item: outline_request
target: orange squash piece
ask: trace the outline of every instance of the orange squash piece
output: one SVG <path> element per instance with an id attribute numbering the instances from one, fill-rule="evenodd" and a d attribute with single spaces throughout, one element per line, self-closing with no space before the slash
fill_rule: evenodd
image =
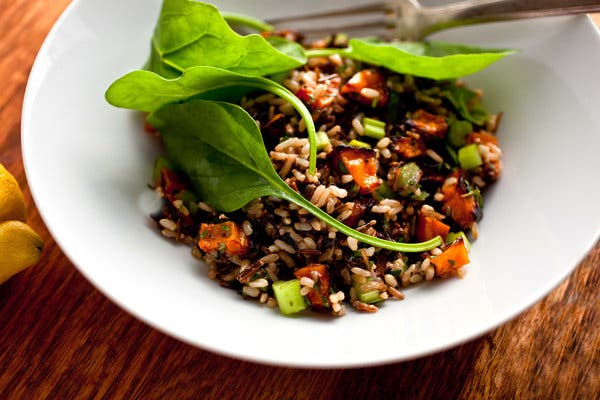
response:
<path id="1" fill-rule="evenodd" d="M 248 251 L 250 247 L 248 238 L 240 228 L 232 220 L 218 224 L 208 224 L 202 223 L 200 228 L 199 235 L 198 245 L 204 252 L 223 251 L 230 255 L 245 255 Z"/>
<path id="2" fill-rule="evenodd" d="M 400 155 L 402 159 L 407 160 L 415 158 L 425 154 L 426 148 L 422 140 L 409 136 L 402 136 L 394 139 L 393 146 L 393 150 Z"/>
<path id="3" fill-rule="evenodd" d="M 422 109 L 419 109 L 413 113 L 411 117 L 406 122 L 406 124 L 416 130 L 417 132 L 434 136 L 444 139 L 448 129 L 448 124 L 444 116 L 432 114 Z"/>
<path id="4" fill-rule="evenodd" d="M 377 166 L 374 152 L 370 149 L 350 147 L 343 147 L 337 150 L 339 153 L 339 158 L 348 172 L 348 173 L 352 175 L 354 182 L 360 187 L 359 192 L 362 194 L 367 194 L 373 192 L 381 183 L 377 175 Z"/>
<path id="5" fill-rule="evenodd" d="M 421 242 L 430 240 L 437 236 L 441 236 L 445 240 L 450 230 L 450 226 L 437 219 L 432 216 L 429 216 L 422 213 L 417 214 L 417 220 L 415 233 L 417 241 Z"/>
<path id="6" fill-rule="evenodd" d="M 385 78 L 379 71 L 372 69 L 365 69 L 358 72 L 351 77 L 341 89 L 341 94 L 353 96 L 362 103 L 376 107 L 382 107 L 386 105 L 389 99 L 389 94 L 385 82 Z M 372 97 L 369 92 L 373 90 L 377 91 L 377 97 Z M 363 89 L 370 89 L 367 91 L 363 91 Z"/>
<path id="7" fill-rule="evenodd" d="M 330 278 L 327 270 L 327 266 L 323 264 L 311 264 L 299 269 L 294 272 L 295 277 L 299 279 L 306 277 L 314 280 L 313 273 L 314 272 L 319 276 L 312 291 L 305 296 L 313 308 L 329 308 L 329 302 L 328 298 L 330 285 Z"/>
<path id="8" fill-rule="evenodd" d="M 464 185 L 461 181 L 461 171 L 457 170 L 449 176 L 456 178 L 456 182 L 450 184 L 444 183 L 441 189 L 444 196 L 442 211 L 445 215 L 449 216 L 457 225 L 464 229 L 468 229 L 477 219 L 479 211 L 479 207 L 474 196 L 468 194 Z"/>
<path id="9" fill-rule="evenodd" d="M 444 278 L 450 277 L 461 267 L 469 263 L 468 251 L 465 245 L 463 238 L 459 237 L 439 255 L 434 257 L 429 257 L 431 264 L 435 265 L 436 275 L 437 276 Z"/>

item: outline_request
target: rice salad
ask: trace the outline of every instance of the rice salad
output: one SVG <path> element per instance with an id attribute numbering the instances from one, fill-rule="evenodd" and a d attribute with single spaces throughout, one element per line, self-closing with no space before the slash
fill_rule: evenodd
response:
<path id="1" fill-rule="evenodd" d="M 299 203 L 276 195 L 258 196 L 237 209 L 224 211 L 202 197 L 203 186 L 195 183 L 196 176 L 167 154 L 156 161 L 151 187 L 162 199 L 162 208 L 152 216 L 162 236 L 189 246 L 192 255 L 208 267 L 208 276 L 222 286 L 237 291 L 244 298 L 291 315 L 306 310 L 343 316 L 349 307 L 361 312 L 374 313 L 386 302 L 404 299 L 404 288 L 429 281 L 464 276 L 471 242 L 478 238 L 478 222 L 483 216 L 483 192 L 501 176 L 503 155 L 496 136 L 501 114 L 488 114 L 481 105 L 482 91 L 468 88 L 460 79 L 437 79 L 400 72 L 346 55 L 350 40 L 343 34 L 334 34 L 306 44 L 301 34 L 290 31 L 266 31 L 261 33 L 264 40 L 282 39 L 315 53 L 301 65 L 269 76 L 297 98 L 309 112 L 316 133 L 312 139 L 307 135 L 307 120 L 300 115 L 296 107 L 276 92 L 254 89 L 244 93 L 231 103 L 241 107 L 254 121 L 261 134 L 266 153 L 275 172 L 287 186 L 313 205 L 352 230 L 371 237 L 399 243 L 438 243 L 421 251 L 403 252 L 377 246 L 346 234 Z M 161 128 L 153 125 L 151 117 L 145 129 L 159 140 L 164 140 Z M 316 156 L 314 170 L 310 167 L 312 146 Z"/>

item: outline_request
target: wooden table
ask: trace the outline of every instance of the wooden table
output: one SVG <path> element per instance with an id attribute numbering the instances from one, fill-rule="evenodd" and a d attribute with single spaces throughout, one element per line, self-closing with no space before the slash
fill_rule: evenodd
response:
<path id="1" fill-rule="evenodd" d="M 114 305 L 86 281 L 64 255 L 47 231 L 31 199 L 23 169 L 20 146 L 20 117 L 25 85 L 34 58 L 46 34 L 69 0 L 0 0 L 0 162 L 13 172 L 24 189 L 29 206 L 29 222 L 44 237 L 46 248 L 41 263 L 0 286 L 0 399 L 174 398 L 220 399 L 225 398 L 303 399 L 330 398 L 382 398 L 414 396 L 421 398 L 535 397 L 540 398 L 598 398 L 600 394 L 600 244 L 596 245 L 571 276 L 539 303 L 512 321 L 478 339 L 444 352 L 414 361 L 379 367 L 348 370 L 304 370 L 270 367 L 231 359 L 203 351 L 177 341 L 140 322 Z"/>

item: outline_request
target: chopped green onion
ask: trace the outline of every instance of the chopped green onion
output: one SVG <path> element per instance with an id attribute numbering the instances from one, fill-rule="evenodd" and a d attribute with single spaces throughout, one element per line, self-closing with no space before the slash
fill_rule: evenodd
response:
<path id="1" fill-rule="evenodd" d="M 278 281 L 273 283 L 272 286 L 275 297 L 278 303 L 279 308 L 282 313 L 287 315 L 296 313 L 306 309 L 308 305 L 304 297 L 300 293 L 301 288 L 300 281 L 297 279 L 286 281 Z"/>
<path id="2" fill-rule="evenodd" d="M 423 173 L 419 166 L 415 162 L 411 162 L 402 166 L 398 171 L 395 178 L 394 186 L 395 188 L 401 196 L 410 196 L 416 193 L 419 186 L 419 182 L 423 174 Z"/>
<path id="3" fill-rule="evenodd" d="M 318 131 L 316 134 L 316 138 L 317 148 L 318 151 L 323 150 L 329 146 L 330 144 L 329 138 L 326 132 L 322 131 Z"/>
<path id="4" fill-rule="evenodd" d="M 363 120 L 363 124 L 370 125 L 378 127 L 384 128 L 386 124 L 384 121 L 380 121 L 372 118 L 364 117 Z"/>
<path id="5" fill-rule="evenodd" d="M 386 126 L 385 122 L 366 117 L 362 120 L 364 131 L 363 135 L 366 136 L 377 139 L 382 139 L 385 135 L 385 126 Z"/>
<path id="6" fill-rule="evenodd" d="M 458 150 L 458 157 L 461 168 L 467 170 L 472 169 L 479 166 L 483 163 L 479 152 L 477 144 L 473 143 L 462 147 Z"/>
<path id="7" fill-rule="evenodd" d="M 449 232 L 446 238 L 446 244 L 450 244 L 456 240 L 457 239 L 462 237 L 465 246 L 467 250 L 470 250 L 471 246 L 469 241 L 466 236 L 464 232 L 460 231 L 458 232 Z"/>
<path id="8" fill-rule="evenodd" d="M 447 142 L 452 146 L 456 148 L 463 146 L 466 142 L 466 136 L 472 132 L 473 132 L 473 127 L 471 123 L 467 121 L 456 120 L 450 124 L 448 133 L 446 137 Z"/>
<path id="9" fill-rule="evenodd" d="M 361 293 L 358 289 L 357 292 L 358 298 L 361 302 L 369 304 L 376 303 L 382 300 L 379 290 L 375 290 L 364 293 Z"/>
<path id="10" fill-rule="evenodd" d="M 354 147 L 371 149 L 371 146 L 367 143 L 353 139 L 347 144 L 350 146 Z"/>

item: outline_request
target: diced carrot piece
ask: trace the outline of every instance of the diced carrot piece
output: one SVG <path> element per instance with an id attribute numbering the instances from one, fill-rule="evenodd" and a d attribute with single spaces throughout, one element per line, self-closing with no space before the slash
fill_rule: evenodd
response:
<path id="1" fill-rule="evenodd" d="M 406 124 L 416 130 L 417 132 L 434 136 L 444 139 L 448 129 L 448 124 L 444 116 L 432 114 L 424 110 L 420 109 L 412 114 L 410 118 L 406 122 Z"/>
<path id="2" fill-rule="evenodd" d="M 230 255 L 243 255 L 247 253 L 249 249 L 249 242 L 247 237 L 241 229 L 232 220 L 218 224 L 208 224 L 202 223 L 200 228 L 198 245 L 204 252 L 223 251 Z"/>
<path id="3" fill-rule="evenodd" d="M 312 291 L 307 294 L 306 297 L 312 307 L 319 308 L 329 308 L 329 302 L 328 298 L 330 285 L 330 278 L 327 270 L 327 266 L 323 264 L 311 264 L 299 269 L 294 272 L 295 277 L 299 279 L 303 277 L 309 278 L 315 280 L 315 285 Z"/>
<path id="4" fill-rule="evenodd" d="M 466 186 L 463 180 L 461 171 L 457 170 L 450 175 L 446 180 L 441 189 L 444 196 L 442 211 L 448 216 L 458 225 L 464 229 L 468 228 L 477 220 L 480 215 L 480 210 L 474 195 L 468 194 Z M 450 180 L 454 182 L 449 183 Z M 453 181 L 451 178 L 455 178 Z"/>
<path id="5" fill-rule="evenodd" d="M 415 138 L 411 136 L 403 136 L 398 138 L 394 139 L 394 151 L 398 153 L 402 158 L 407 160 L 418 157 L 424 154 L 426 150 L 426 148 L 422 140 Z"/>
<path id="6" fill-rule="evenodd" d="M 497 146 L 498 144 L 498 140 L 496 136 L 489 133 L 485 131 L 480 131 L 478 132 L 474 132 L 470 133 L 467 137 L 467 143 L 472 143 L 493 144 Z"/>
<path id="7" fill-rule="evenodd" d="M 444 241 L 450 230 L 450 226 L 446 224 L 432 216 L 426 215 L 420 212 L 417 216 L 417 220 L 415 233 L 417 241 L 421 242 L 430 240 L 437 236 L 440 236 L 444 239 Z"/>
<path id="8" fill-rule="evenodd" d="M 377 166 L 374 151 L 370 149 L 351 147 L 341 147 L 336 150 L 343 165 L 352 176 L 354 181 L 360 187 L 359 192 L 362 194 L 372 193 L 381 183 L 377 175 Z"/>
<path id="9" fill-rule="evenodd" d="M 341 93 L 347 95 L 351 95 L 361 102 L 368 105 L 372 105 L 375 107 L 382 107 L 386 105 L 389 99 L 389 94 L 385 82 L 385 78 L 379 71 L 372 69 L 365 69 L 358 72 L 351 77 L 341 89 Z"/>
<path id="10" fill-rule="evenodd" d="M 459 237 L 440 254 L 434 257 L 430 257 L 430 262 L 435 266 L 436 276 L 444 278 L 451 277 L 456 270 L 470 262 L 468 255 L 468 251 L 465 245 L 463 238 Z"/>

